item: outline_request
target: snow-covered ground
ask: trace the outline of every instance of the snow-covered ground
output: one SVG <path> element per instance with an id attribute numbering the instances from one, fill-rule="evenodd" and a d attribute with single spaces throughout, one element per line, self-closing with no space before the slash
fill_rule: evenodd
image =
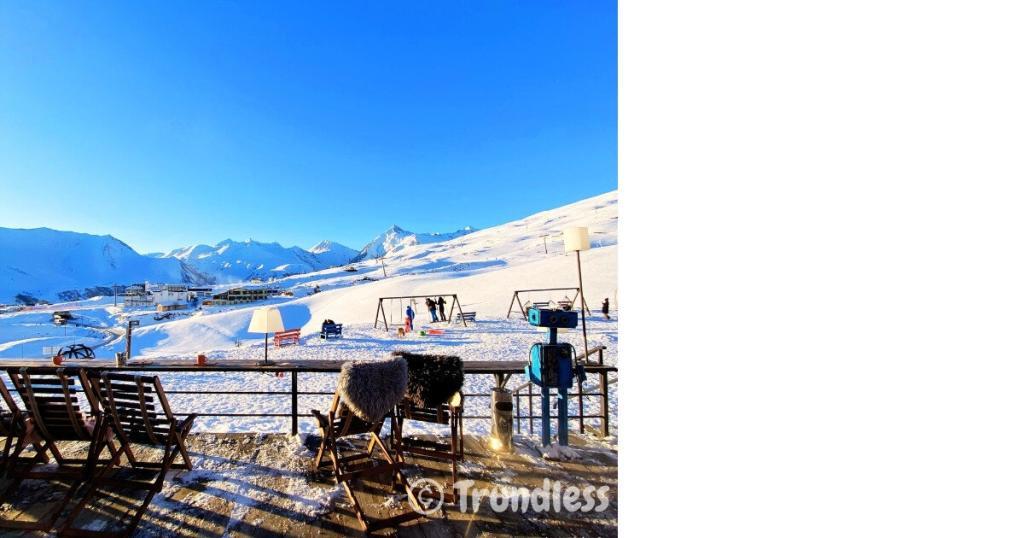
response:
<path id="1" fill-rule="evenodd" d="M 346 359 L 373 360 L 399 349 L 424 352 L 436 352 L 459 355 L 465 360 L 526 360 L 530 345 L 546 337 L 520 318 L 484 319 L 467 327 L 445 326 L 445 334 L 440 336 L 399 338 L 372 327 L 372 323 L 345 327 L 345 339 L 325 341 L 314 335 L 304 337 L 299 345 L 271 349 L 271 359 Z M 290 391 L 290 378 L 260 373 L 226 373 L 204 372 L 192 374 L 161 374 L 167 390 L 210 390 L 213 385 L 219 390 L 269 391 Z M 170 401 L 176 409 L 214 413 L 286 413 L 290 411 L 290 396 L 221 395 L 216 397 L 173 394 Z M 225 417 L 207 417 L 197 423 L 198 430 L 215 432 L 240 431 L 280 432 L 288 430 L 288 419 L 267 417 L 251 418 Z M 605 345 L 605 362 L 617 363 L 617 323 L 596 316 L 587 323 L 590 346 Z M 299 376 L 300 391 L 332 393 L 338 377 L 333 374 L 306 373 Z M 263 348 L 261 344 L 214 351 L 207 354 L 211 360 L 262 359 Z M 464 386 L 465 393 L 487 394 L 494 383 L 491 375 L 469 375 Z M 329 406 L 330 395 L 313 396 L 300 396 L 300 411 L 306 413 L 312 408 L 324 410 Z M 467 398 L 467 415 L 489 415 L 489 398 Z M 478 434 L 486 434 L 490 425 L 487 421 L 469 420 L 466 430 Z M 562 336 L 562 340 L 573 343 L 582 352 L 582 340 L 579 330 Z M 592 397 L 585 403 L 588 414 L 598 414 L 598 399 Z M 617 385 L 611 385 L 610 401 L 613 412 L 617 409 Z M 315 429 L 312 420 L 301 422 L 301 431 L 311 432 Z M 510 389 L 524 382 L 523 378 L 515 378 L 509 383 Z M 598 381 L 590 375 L 589 385 L 592 389 Z M 570 408 L 576 410 L 574 399 Z"/>
<path id="2" fill-rule="evenodd" d="M 108 359 L 126 347 L 122 330 L 129 318 L 143 322 L 133 331 L 133 358 L 190 358 L 202 352 L 212 359 L 251 359 L 263 357 L 263 335 L 246 332 L 253 309 L 271 304 L 281 310 L 286 328 L 301 328 L 301 343 L 270 351 L 278 359 L 378 359 L 397 349 L 456 354 L 467 360 L 526 360 L 529 346 L 546 336 L 515 315 L 505 320 L 514 289 L 577 286 L 575 255 L 562 252 L 561 230 L 570 226 L 588 226 L 593 249 L 582 253 L 584 288 L 593 316 L 588 318 L 589 346 L 605 345 L 605 361 L 617 365 L 617 191 L 518 220 L 439 242 L 411 244 L 384 259 L 387 277 L 377 260 L 369 259 L 352 265 L 353 272 L 340 267 L 279 279 L 273 285 L 293 293 L 294 297 L 278 297 L 259 303 L 229 307 L 207 307 L 162 321 L 153 320 L 154 310 L 114 308 L 110 299 L 77 302 L 0 315 L 0 358 L 44 358 L 44 347 L 78 342 L 96 346 L 97 357 Z M 394 331 L 408 302 L 385 301 L 384 310 L 393 328 L 391 333 L 373 327 L 379 296 L 458 294 L 462 310 L 477 312 L 478 320 L 467 328 L 444 324 L 445 335 L 399 339 Z M 270 374 L 161 374 L 166 388 L 173 390 L 287 390 L 290 382 Z M 288 397 L 211 397 L 173 395 L 171 404 L 184 411 L 227 412 L 288 412 Z M 196 427 L 207 431 L 285 431 L 284 419 L 209 419 L 202 419 Z M 303 374 L 300 391 L 333 391 L 335 375 Z M 343 340 L 321 341 L 318 336 L 321 321 L 329 318 L 345 325 Z M 69 310 L 83 326 L 55 327 L 50 320 L 53 310 Z M 486 393 L 494 383 L 489 376 L 468 376 L 465 392 Z M 523 294 L 523 301 L 556 301 L 573 295 L 572 291 Z M 300 404 L 301 408 L 326 407 L 330 397 L 308 396 Z M 486 397 L 469 401 L 471 415 L 488 415 Z M 430 324 L 423 301 L 415 303 L 417 329 Z M 583 353 L 580 329 L 561 334 Z M 602 299 L 610 298 L 613 320 L 605 321 L 599 312 Z M 486 421 L 468 421 L 470 431 L 487 429 Z M 611 411 L 617 413 L 617 393 L 613 384 Z M 313 423 L 306 421 L 302 429 L 311 431 Z M 587 403 L 596 414 L 597 400 Z M 509 385 L 519 385 L 523 381 L 514 378 Z M 322 292 L 311 294 L 318 285 Z"/>

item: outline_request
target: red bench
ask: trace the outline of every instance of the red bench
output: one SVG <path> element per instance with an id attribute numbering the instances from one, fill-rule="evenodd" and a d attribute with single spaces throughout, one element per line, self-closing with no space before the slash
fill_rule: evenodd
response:
<path id="1" fill-rule="evenodd" d="M 300 337 L 300 329 L 292 329 L 287 331 L 275 332 L 274 339 L 275 346 L 279 347 L 288 343 L 298 344 Z"/>

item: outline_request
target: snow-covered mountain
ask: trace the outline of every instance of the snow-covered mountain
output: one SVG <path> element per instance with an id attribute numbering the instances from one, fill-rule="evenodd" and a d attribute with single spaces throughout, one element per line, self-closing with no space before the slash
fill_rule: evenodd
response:
<path id="1" fill-rule="evenodd" d="M 319 271 L 374 257 L 382 253 L 390 256 L 413 246 L 444 242 L 474 232 L 471 227 L 450 233 L 415 233 L 393 226 L 358 251 L 333 241 L 325 240 L 307 250 L 297 246 L 285 247 L 276 242 L 266 243 L 253 240 L 241 241 L 225 240 L 213 245 L 197 244 L 162 253 L 139 254 L 124 243 L 112 237 L 57 231 L 44 228 L 29 230 L 0 228 L 0 303 L 14 302 L 19 294 L 23 299 L 70 300 L 111 293 L 106 287 L 116 283 L 122 285 L 145 281 L 173 283 L 226 284 L 259 279 L 280 278 Z"/>
<path id="2" fill-rule="evenodd" d="M 242 282 L 256 278 L 263 279 L 286 276 L 320 270 L 332 266 L 320 259 L 316 254 L 298 247 L 284 247 L 278 243 L 263 243 L 251 239 L 246 241 L 235 241 L 227 239 L 213 246 L 198 244 L 173 250 L 161 257 L 165 259 L 177 259 L 190 265 L 202 272 L 213 276 L 218 283 Z"/>
<path id="3" fill-rule="evenodd" d="M 395 224 L 367 243 L 354 259 L 358 261 L 383 255 L 387 256 L 414 245 L 444 242 L 477 231 L 473 228 L 468 226 L 458 231 L 447 233 L 417 233 L 404 230 Z"/>
<path id="4" fill-rule="evenodd" d="M 348 263 L 359 254 L 359 251 L 333 241 L 325 240 L 310 248 L 309 252 L 313 253 L 321 262 L 327 266 L 334 266 L 343 265 Z"/>
<path id="5" fill-rule="evenodd" d="M 160 259 L 143 256 L 121 241 L 109 235 L 103 236 L 41 228 L 29 229 L 0 228 L 0 303 L 25 302 L 35 299 L 54 300 L 74 300 L 85 297 L 109 293 L 109 286 L 116 284 L 128 284 L 145 281 L 208 284 L 209 277 L 176 259 Z"/>

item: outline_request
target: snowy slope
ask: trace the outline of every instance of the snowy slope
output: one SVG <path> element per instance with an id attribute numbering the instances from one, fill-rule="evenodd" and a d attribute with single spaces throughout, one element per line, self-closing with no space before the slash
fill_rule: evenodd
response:
<path id="1" fill-rule="evenodd" d="M 383 255 L 388 256 L 402 249 L 415 245 L 444 242 L 473 232 L 473 228 L 468 226 L 464 229 L 449 233 L 416 233 L 405 230 L 396 225 L 393 225 L 368 243 L 358 254 L 355 260 L 371 259 Z"/>
<path id="2" fill-rule="evenodd" d="M 319 270 L 332 265 L 323 262 L 314 254 L 298 247 L 284 247 L 278 243 L 266 243 L 250 240 L 240 242 L 227 239 L 214 246 L 199 244 L 177 249 L 162 256 L 166 259 L 178 259 L 215 278 L 219 284 L 245 281 L 255 278 L 265 279 Z"/>
<path id="3" fill-rule="evenodd" d="M 205 277 L 176 259 L 157 259 L 141 255 L 115 237 L 54 230 L 46 228 L 26 229 L 0 228 L 0 303 L 12 303 L 18 294 L 27 294 L 39 299 L 54 300 L 72 300 L 101 291 L 92 288 L 116 284 L 127 284 L 149 280 L 157 282 L 205 282 Z"/>
<path id="4" fill-rule="evenodd" d="M 169 320 L 154 320 L 155 310 L 114 308 L 108 299 L 0 314 L 0 358 L 44 358 L 48 347 L 78 342 L 95 346 L 98 358 L 109 359 L 125 348 L 123 329 L 130 317 L 143 323 L 133 331 L 133 355 L 137 358 L 191 358 L 203 352 L 213 361 L 263 358 L 263 335 L 247 332 L 253 309 L 271 304 L 280 309 L 286 328 L 300 328 L 302 336 L 299 344 L 270 349 L 271 360 L 378 359 L 397 349 L 428 353 L 456 354 L 466 360 L 524 360 L 532 343 L 546 338 L 515 313 L 506 320 L 513 289 L 576 286 L 575 255 L 562 253 L 561 230 L 569 226 L 589 226 L 593 248 L 581 254 L 587 300 L 593 312 L 587 319 L 590 350 L 602 345 L 604 362 L 618 365 L 617 256 L 617 192 L 613 192 L 446 241 L 403 246 L 386 258 L 388 277 L 374 259 L 351 263 L 354 273 L 338 267 L 282 278 L 276 284 L 294 292 L 294 297 L 281 296 L 249 305 L 206 307 L 196 312 L 184 312 Z M 378 297 L 396 295 L 457 293 L 464 311 L 477 311 L 477 321 L 466 327 L 456 324 L 430 324 L 423 302 L 415 302 L 416 328 L 443 328 L 444 335 L 397 337 L 394 327 L 406 302 L 385 301 L 385 313 L 392 330 L 373 327 Z M 196 374 L 164 372 L 160 378 L 169 390 L 185 391 L 208 390 L 214 385 L 221 390 L 287 390 L 288 379 L 259 374 L 205 372 Z M 286 413 L 287 399 L 268 397 L 173 394 L 172 406 L 182 409 L 202 409 L 212 413 Z M 197 421 L 197 431 L 287 431 L 283 419 L 268 416 L 256 418 L 206 417 Z M 302 390 L 331 392 L 337 382 L 336 374 L 303 374 Z M 318 337 L 320 322 L 327 317 L 344 323 L 344 338 L 325 341 Z M 70 310 L 88 325 L 56 327 L 49 320 L 52 309 Z M 464 392 L 486 394 L 494 382 L 491 376 L 467 376 Z M 524 294 L 523 301 L 561 300 L 573 291 Z M 467 400 L 468 414 L 489 415 L 488 398 Z M 301 396 L 301 409 L 326 407 L 330 396 Z M 581 329 L 560 332 L 559 339 L 583 349 Z M 466 421 L 467 433 L 486 435 L 490 423 L 486 421 Z M 618 405 L 617 385 L 610 386 L 610 407 L 614 434 Z M 608 321 L 598 311 L 603 298 L 610 298 L 612 318 Z M 302 420 L 299 429 L 308 433 L 316 427 L 311 420 Z M 597 399 L 586 402 L 588 414 L 597 414 Z M 316 285 L 322 292 L 309 294 Z"/>
<path id="5" fill-rule="evenodd" d="M 281 310 L 287 328 L 301 328 L 303 335 L 314 334 L 325 317 L 351 325 L 372 325 L 379 296 L 457 293 L 465 311 L 476 311 L 480 317 L 505 318 L 514 289 L 576 287 L 575 256 L 562 253 L 561 229 L 570 226 L 589 226 L 593 249 L 582 253 L 584 285 L 589 306 L 596 312 L 605 296 L 617 303 L 617 192 L 613 192 L 513 222 L 464 235 L 445 242 L 409 245 L 387 258 L 387 279 L 374 259 L 354 263 L 355 273 L 336 268 L 279 279 L 276 284 L 295 292 L 296 299 L 272 299 Z M 246 332 L 253 309 L 268 304 L 261 303 L 248 306 L 205 310 L 202 315 L 141 328 L 135 332 L 134 347 L 140 355 L 164 356 L 234 348 L 240 343 L 263 342 L 260 336 Z M 574 293 L 570 291 L 524 294 L 523 301 L 560 300 Z M 385 306 L 389 317 L 400 315 L 401 303 L 389 301 Z M 122 343 L 116 340 L 104 354 L 112 354 Z M 428 316 L 422 303 L 415 304 L 420 316 Z M 322 293 L 308 295 L 314 286 L 320 286 Z"/>
<path id="6" fill-rule="evenodd" d="M 360 253 L 356 250 L 336 242 L 328 240 L 324 240 L 308 250 L 313 254 L 326 266 L 330 267 L 343 265 L 348 263 Z"/>
<path id="7" fill-rule="evenodd" d="M 592 249 L 582 253 L 584 282 L 588 304 L 596 312 L 605 296 L 617 305 L 617 192 L 613 192 L 490 228 L 462 235 L 448 241 L 408 245 L 387 257 L 387 278 L 375 259 L 352 263 L 353 272 L 337 267 L 281 278 L 275 284 L 294 293 L 294 298 L 278 297 L 265 302 L 229 307 L 208 307 L 193 315 L 155 323 L 148 316 L 135 332 L 133 348 L 138 356 L 188 355 L 262 343 L 262 336 L 246 332 L 254 308 L 272 303 L 280 307 L 287 328 L 301 328 L 304 336 L 318 332 L 320 321 L 328 317 L 352 327 L 372 327 L 379 296 L 458 293 L 463 310 L 477 312 L 481 319 L 504 319 L 514 289 L 576 286 L 575 256 L 564 254 L 560 231 L 569 226 L 589 226 Z M 23 322 L 24 313 L 0 316 L 0 342 L 17 339 L 8 329 Z M 559 300 L 574 295 L 572 291 L 524 294 L 523 301 Z M 110 357 L 125 346 L 120 337 L 97 350 L 100 357 Z M 389 318 L 399 317 L 404 304 L 388 300 L 384 307 Z M 414 305 L 421 319 L 428 315 L 421 301 Z M 189 249 L 194 257 L 210 251 L 199 246 Z M 318 285 L 322 293 L 309 294 Z M 252 241 L 251 249 L 261 245 Z"/>

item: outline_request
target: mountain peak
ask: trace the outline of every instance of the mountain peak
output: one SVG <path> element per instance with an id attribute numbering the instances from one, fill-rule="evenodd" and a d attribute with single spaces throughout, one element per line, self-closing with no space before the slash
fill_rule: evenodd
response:
<path id="1" fill-rule="evenodd" d="M 455 232 L 441 233 L 416 233 L 408 231 L 397 225 L 393 225 L 376 237 L 366 245 L 355 259 L 360 260 L 372 257 L 387 256 L 407 247 L 419 244 L 443 242 L 476 231 L 468 226 Z"/>
<path id="2" fill-rule="evenodd" d="M 314 245 L 307 250 L 315 254 L 316 253 L 328 250 L 337 243 L 326 239 Z"/>
<path id="3" fill-rule="evenodd" d="M 343 265 L 348 263 L 359 253 L 356 250 L 331 240 L 324 240 L 307 250 L 314 255 L 323 263 L 330 266 Z"/>

